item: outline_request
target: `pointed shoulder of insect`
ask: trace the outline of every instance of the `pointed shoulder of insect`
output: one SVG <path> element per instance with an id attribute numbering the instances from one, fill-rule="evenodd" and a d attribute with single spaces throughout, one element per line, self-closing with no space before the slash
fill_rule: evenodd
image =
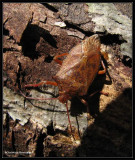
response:
<path id="1" fill-rule="evenodd" d="M 93 36 L 86 38 L 82 43 L 82 49 L 85 53 L 88 52 L 95 50 L 97 53 L 100 49 L 100 45 L 101 46 L 100 40 L 98 35 L 93 35 Z"/>
<path id="2" fill-rule="evenodd" d="M 101 55 L 102 55 L 105 60 L 108 60 L 108 53 L 104 51 L 100 50 Z"/>

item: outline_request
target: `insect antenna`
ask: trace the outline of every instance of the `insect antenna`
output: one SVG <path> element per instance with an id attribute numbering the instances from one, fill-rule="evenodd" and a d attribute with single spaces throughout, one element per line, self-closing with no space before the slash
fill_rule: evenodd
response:
<path id="1" fill-rule="evenodd" d="M 27 99 L 36 100 L 46 100 L 59 99 L 57 98 L 35 98 L 26 96 L 20 89 L 20 91 L 21 95 Z"/>
<path id="2" fill-rule="evenodd" d="M 59 99 L 57 98 L 35 98 L 26 96 L 20 89 L 20 91 L 21 95 L 27 99 L 36 100 L 50 100 Z M 68 103 L 66 103 L 67 114 L 68 116 L 68 120 L 71 132 L 72 133 L 73 133 L 72 130 L 72 128 L 69 114 L 68 107 Z M 74 141 L 75 139 L 73 135 L 74 134 L 72 134 Z"/>
<path id="3" fill-rule="evenodd" d="M 68 118 L 69 126 L 70 126 L 71 134 L 72 135 L 74 140 L 76 139 L 74 138 L 72 128 L 70 118 L 68 108 L 68 103 L 66 101 L 66 106 Z"/>
<path id="4" fill-rule="evenodd" d="M 70 120 L 68 108 L 68 103 L 66 103 L 66 106 L 68 118 L 69 123 L 71 132 L 72 132 L 71 121 Z"/>

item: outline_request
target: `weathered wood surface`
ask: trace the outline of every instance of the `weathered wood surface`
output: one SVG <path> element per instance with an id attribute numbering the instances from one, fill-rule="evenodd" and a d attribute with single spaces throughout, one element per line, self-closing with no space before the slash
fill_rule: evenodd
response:
<path id="1" fill-rule="evenodd" d="M 97 94 L 89 98 L 88 102 L 90 107 L 90 113 L 91 117 L 87 121 L 87 114 L 85 106 L 79 100 L 75 98 L 68 104 L 70 113 L 70 118 L 72 123 L 74 140 L 69 130 L 67 114 L 65 105 L 56 100 L 39 101 L 33 100 L 27 100 L 19 93 L 19 88 L 26 94 L 33 97 L 55 97 L 59 94 L 57 87 L 46 86 L 35 89 L 24 89 L 25 84 L 41 82 L 43 80 L 52 80 L 52 76 L 56 74 L 60 66 L 53 61 L 53 56 L 63 53 L 67 53 L 74 46 L 85 38 L 97 32 L 98 23 L 93 23 L 92 19 L 99 14 L 90 13 L 94 17 L 89 17 L 88 10 L 89 5 L 83 4 L 67 4 L 63 3 L 59 4 L 11 3 L 3 3 L 3 18 L 4 28 L 3 37 L 3 156 L 14 157 L 62 157 L 74 157 L 78 156 L 100 157 L 121 157 L 132 156 L 132 60 L 130 54 L 122 54 L 121 45 L 126 41 L 131 44 L 130 37 L 126 36 L 130 29 L 125 34 L 125 38 L 120 36 L 125 33 L 112 33 L 105 27 L 107 33 L 100 31 L 100 36 L 102 45 L 102 49 L 109 53 L 109 59 L 107 62 L 108 70 L 108 74 L 101 76 L 97 76 L 89 90 L 89 94 L 99 89 L 103 89 L 104 92 L 110 92 L 108 97 Z M 127 47 L 125 53 L 129 48 L 131 54 L 131 47 Z M 128 17 L 124 18 L 129 21 Z M 70 14 L 74 11 L 74 14 Z"/>

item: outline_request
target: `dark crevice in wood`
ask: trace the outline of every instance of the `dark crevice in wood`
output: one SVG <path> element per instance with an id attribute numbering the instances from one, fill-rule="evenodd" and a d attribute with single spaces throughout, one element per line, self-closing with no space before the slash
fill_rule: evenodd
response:
<path id="1" fill-rule="evenodd" d="M 47 134 L 50 135 L 54 136 L 55 134 L 55 132 L 53 126 L 53 121 L 47 128 Z"/>
<path id="2" fill-rule="evenodd" d="M 47 3 L 40 3 L 50 10 L 54 12 L 58 12 L 58 10 L 54 7 L 50 5 Z"/>
<path id="3" fill-rule="evenodd" d="M 9 36 L 9 30 L 5 29 L 5 27 L 3 27 L 3 35 L 5 35 Z"/>
<path id="4" fill-rule="evenodd" d="M 46 134 L 44 134 L 40 133 L 40 134 L 37 141 L 36 149 L 35 153 L 37 154 L 34 156 L 39 157 L 44 157 L 43 150 L 44 150 L 44 146 L 43 143 L 46 136 Z"/>
<path id="5" fill-rule="evenodd" d="M 87 36 L 91 36 L 95 33 L 89 31 L 85 31 L 78 26 L 74 24 L 72 24 L 67 21 L 65 21 L 66 27 L 69 28 L 75 29 L 81 32 Z"/>

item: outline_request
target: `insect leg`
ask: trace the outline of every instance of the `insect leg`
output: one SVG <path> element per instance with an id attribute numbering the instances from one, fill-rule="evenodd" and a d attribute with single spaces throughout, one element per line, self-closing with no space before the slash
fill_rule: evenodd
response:
<path id="1" fill-rule="evenodd" d="M 82 103 L 87 107 L 87 116 L 89 120 L 90 118 L 90 113 L 89 106 L 86 100 L 82 98 L 79 98 Z"/>
<path id="2" fill-rule="evenodd" d="M 110 96 L 108 95 L 110 94 L 103 91 L 99 90 L 97 91 L 96 91 L 89 95 L 88 97 L 92 97 L 93 96 L 97 93 L 99 93 L 106 96 Z"/>
<path id="3" fill-rule="evenodd" d="M 101 64 L 103 68 L 103 70 L 101 70 L 97 73 L 99 74 L 103 74 L 106 73 L 106 68 L 104 64 L 103 60 L 101 60 Z"/>
<path id="4" fill-rule="evenodd" d="M 71 132 L 72 132 L 72 128 L 70 119 L 69 114 L 68 107 L 68 103 L 66 103 L 66 106 L 68 118 L 69 123 Z"/>
<path id="5" fill-rule="evenodd" d="M 54 59 L 58 64 L 62 65 L 62 61 L 57 58 L 59 58 L 63 56 L 68 55 L 68 53 L 62 53 L 64 54 L 56 55 L 54 58 Z"/>
<path id="6" fill-rule="evenodd" d="M 40 83 L 36 84 L 28 84 L 23 87 L 36 87 L 46 84 L 48 84 L 56 86 L 58 85 L 56 82 L 52 81 L 41 81 Z"/>

